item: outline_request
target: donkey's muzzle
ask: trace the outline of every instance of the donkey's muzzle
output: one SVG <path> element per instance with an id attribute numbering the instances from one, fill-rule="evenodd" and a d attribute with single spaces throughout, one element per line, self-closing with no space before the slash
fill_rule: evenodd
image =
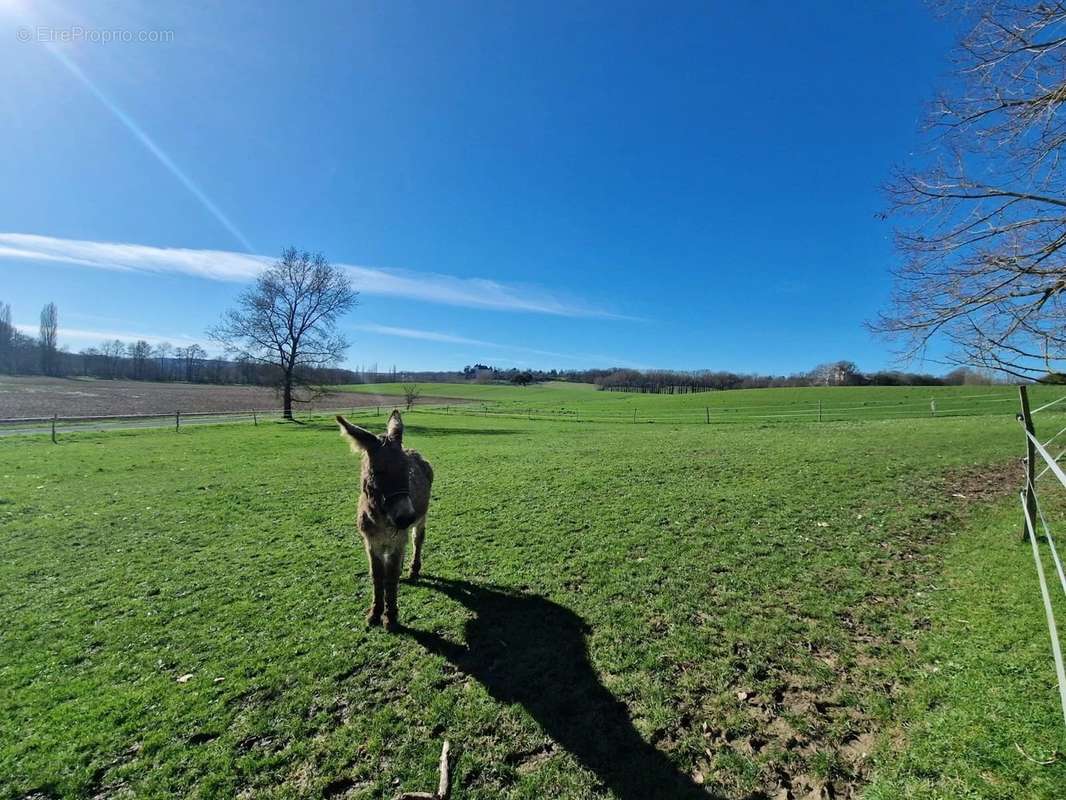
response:
<path id="1" fill-rule="evenodd" d="M 413 504 L 409 496 L 405 495 L 401 495 L 389 500 L 386 511 L 394 526 L 398 529 L 405 529 L 410 527 L 416 521 L 417 517 Z"/>

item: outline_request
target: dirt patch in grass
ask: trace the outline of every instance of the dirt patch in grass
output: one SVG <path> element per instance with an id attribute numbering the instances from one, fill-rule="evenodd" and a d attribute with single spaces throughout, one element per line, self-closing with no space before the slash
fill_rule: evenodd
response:
<path id="1" fill-rule="evenodd" d="M 761 788 L 740 796 L 751 799 L 797 800 L 811 798 L 857 798 L 869 777 L 871 757 L 876 740 L 875 723 L 860 704 L 851 704 L 863 687 L 863 677 L 858 670 L 842 670 L 824 684 L 813 683 L 808 677 L 790 673 L 781 675 L 774 690 L 766 694 L 737 693 L 741 708 L 728 717 L 738 723 L 727 728 L 706 730 L 708 760 L 698 771 L 713 775 L 714 764 L 727 751 L 759 766 Z"/>
<path id="2" fill-rule="evenodd" d="M 525 751 L 511 754 L 505 759 L 507 763 L 512 765 L 519 773 L 524 774 L 534 771 L 545 761 L 549 759 L 554 755 L 556 750 L 554 744 L 549 743 L 530 751 Z"/>
<path id="3" fill-rule="evenodd" d="M 726 787 L 726 794 L 750 800 L 838 800 L 860 797 L 871 777 L 873 759 L 884 726 L 873 706 L 879 702 L 897 703 L 901 697 L 918 648 L 917 639 L 930 627 L 928 601 L 938 561 L 937 549 L 947 533 L 958 528 L 970 510 L 1016 493 L 1022 473 L 1017 459 L 951 470 L 925 486 L 917 484 L 912 495 L 919 512 L 909 527 L 889 534 L 881 544 L 882 555 L 865 567 L 900 589 L 894 601 L 870 594 L 835 618 L 848 640 L 846 646 L 830 646 L 812 634 L 797 653 L 775 656 L 757 674 L 738 679 L 724 698 L 719 698 L 717 717 L 727 724 L 703 728 L 706 759 L 698 763 L 695 774 L 708 777 L 719 771 L 723 763 L 746 762 L 757 770 L 759 789 L 738 792 L 739 787 Z M 749 667 L 753 654 L 740 647 L 732 652 L 738 673 Z M 887 624 L 888 614 L 904 610 L 907 628 Z"/>
<path id="4" fill-rule="evenodd" d="M 322 793 L 322 798 L 334 798 L 347 797 L 368 787 L 367 783 L 360 783 L 350 778 L 344 778 L 334 779 L 323 788 Z"/>
<path id="5" fill-rule="evenodd" d="M 1000 500 L 1010 495 L 1015 495 L 1024 486 L 1025 480 L 1024 464 L 1021 459 L 1011 459 L 994 464 L 954 469 L 945 474 L 938 483 L 939 490 L 946 497 L 954 501 L 963 501 L 969 504 L 982 504 Z"/>

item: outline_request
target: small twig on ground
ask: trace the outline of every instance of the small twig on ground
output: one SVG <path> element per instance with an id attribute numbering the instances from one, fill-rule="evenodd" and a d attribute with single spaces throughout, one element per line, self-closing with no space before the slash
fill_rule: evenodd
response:
<path id="1" fill-rule="evenodd" d="M 1050 760 L 1039 760 L 1027 754 L 1018 743 L 1014 743 L 1015 747 L 1021 755 L 1033 763 L 1044 766 L 1054 764 L 1058 757 L 1056 753 Z"/>
<path id="2" fill-rule="evenodd" d="M 450 744 L 446 739 L 443 743 L 439 764 L 439 781 L 437 793 L 419 792 L 406 792 L 398 796 L 396 800 L 448 800 L 450 796 L 450 767 L 449 758 Z"/>

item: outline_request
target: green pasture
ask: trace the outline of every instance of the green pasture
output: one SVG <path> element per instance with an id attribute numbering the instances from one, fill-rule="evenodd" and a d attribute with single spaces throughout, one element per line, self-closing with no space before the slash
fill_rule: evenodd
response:
<path id="1" fill-rule="evenodd" d="M 701 423 L 744 422 L 850 421 L 868 419 L 931 418 L 964 415 L 1015 415 L 1019 409 L 1017 388 L 1010 386 L 889 387 L 811 387 L 715 391 L 673 395 L 604 391 L 590 384 L 552 382 L 522 387 L 503 384 L 416 384 L 424 399 L 436 398 L 436 405 L 448 405 L 449 399 L 456 402 L 449 408 L 456 413 L 492 414 L 546 418 L 572 421 Z M 403 400 L 404 384 L 398 383 L 348 385 L 341 388 L 345 391 L 391 395 Z M 1037 386 L 1029 388 L 1034 407 L 1063 395 L 1063 387 Z"/>
<path id="2" fill-rule="evenodd" d="M 432 461 L 436 472 L 422 580 L 400 585 L 400 633 L 363 626 L 369 590 L 364 553 L 354 527 L 359 465 L 329 419 L 110 433 L 4 439 L 0 450 L 0 798 L 385 798 L 435 788 L 441 742 L 453 743 L 455 800 L 511 798 L 898 798 L 1059 798 L 1066 783 L 1066 741 L 1031 551 L 1019 538 L 1020 434 L 1010 402 L 993 415 L 773 425 L 629 424 L 420 409 L 407 416 L 407 442 Z M 593 410 L 807 402 L 804 390 L 676 396 L 613 395 L 567 384 L 525 388 L 426 386 L 425 394 L 542 408 L 575 407 L 594 419 Z M 817 390 L 817 395 L 851 403 L 909 397 L 1011 396 L 1011 389 Z M 1039 417 L 1048 437 L 1066 423 L 1066 416 L 1049 411 Z M 1044 503 L 1055 521 L 1066 505 L 1048 485 Z M 383 425 L 384 410 L 357 418 L 370 428 Z"/>

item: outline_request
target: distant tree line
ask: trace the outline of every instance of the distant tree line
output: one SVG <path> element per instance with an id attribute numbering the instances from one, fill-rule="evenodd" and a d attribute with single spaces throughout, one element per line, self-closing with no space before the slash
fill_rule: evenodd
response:
<path id="1" fill-rule="evenodd" d="M 991 373 L 961 366 L 942 376 L 891 370 L 863 372 L 852 362 L 843 360 L 821 364 L 809 371 L 783 376 L 748 374 L 725 371 L 685 371 L 616 369 L 556 370 L 501 369 L 480 362 L 452 371 L 400 371 L 395 366 L 384 372 L 375 364 L 353 370 L 307 364 L 301 366 L 301 383 L 323 385 L 394 382 L 413 383 L 446 382 L 509 383 L 523 385 L 548 381 L 589 382 L 606 391 L 673 394 L 752 388 L 814 386 L 904 386 L 973 385 L 997 383 Z M 257 358 L 254 353 L 238 353 L 234 359 L 211 356 L 201 345 L 174 346 L 164 341 L 153 345 L 144 339 L 128 342 L 115 339 L 72 353 L 58 347 L 59 312 L 52 302 L 41 311 L 39 335 L 35 338 L 18 331 L 12 323 L 10 305 L 0 302 L 0 374 L 81 376 L 97 378 L 275 386 L 282 382 L 281 366 Z M 1043 380 L 1066 380 L 1066 376 L 1048 374 Z"/>
<path id="2" fill-rule="evenodd" d="M 735 389 L 814 386 L 921 386 L 990 384 L 998 382 L 990 374 L 963 367 L 958 368 L 942 376 L 890 370 L 864 373 L 851 361 L 838 361 L 818 365 L 810 371 L 783 376 L 741 374 L 725 371 L 702 371 L 686 372 L 657 370 L 645 371 L 619 369 L 596 377 L 592 380 L 601 390 L 646 393 L 676 394 Z"/>
<path id="3" fill-rule="evenodd" d="M 763 375 L 705 370 L 691 371 L 612 369 L 560 370 L 520 370 L 516 368 L 500 368 L 480 363 L 469 365 L 458 371 L 380 371 L 362 368 L 356 370 L 357 382 L 469 382 L 486 384 L 505 383 L 524 385 L 549 381 L 592 383 L 602 390 L 645 393 L 679 394 L 736 389 L 782 387 L 825 386 L 897 386 L 986 385 L 1003 381 L 989 372 L 961 367 L 941 376 L 896 370 L 862 371 L 851 361 L 836 361 L 818 365 L 814 369 L 785 376 Z"/>
<path id="4" fill-rule="evenodd" d="M 259 362 L 249 357 L 230 359 L 210 355 L 202 345 L 175 346 L 167 342 L 153 344 L 143 339 L 127 342 L 117 339 L 102 342 L 99 347 L 88 347 L 75 354 L 58 347 L 59 313 L 54 303 L 47 304 L 42 311 L 39 336 L 35 337 L 23 333 L 13 326 L 10 304 L 0 302 L 0 374 L 70 377 L 79 376 L 95 378 L 225 384 L 277 385 L 279 367 Z M 354 371 L 330 367 L 305 369 L 309 382 L 325 385 L 359 382 L 359 378 Z"/>
<path id="5" fill-rule="evenodd" d="M 366 384 L 408 382 L 433 383 L 456 383 L 460 382 L 491 383 L 509 382 L 518 385 L 554 380 L 562 380 L 592 382 L 584 377 L 590 373 L 583 371 L 533 370 L 503 369 L 479 363 L 473 366 L 468 365 L 459 370 L 425 370 L 421 371 L 401 370 L 394 366 L 385 371 L 380 371 L 377 364 L 357 366 L 354 370 L 354 382 Z M 597 375 L 605 370 L 594 371 Z"/>
<path id="6" fill-rule="evenodd" d="M 469 365 L 458 371 L 399 371 L 383 372 L 356 370 L 361 382 L 440 382 L 509 383 L 521 385 L 551 381 L 591 383 L 603 390 L 629 392 L 676 394 L 751 388 L 816 386 L 854 386 L 869 385 L 894 386 L 984 385 L 1002 382 L 991 373 L 962 367 L 941 376 L 896 370 L 862 371 L 852 362 L 843 360 L 818 365 L 812 370 L 783 376 L 763 375 L 705 370 L 691 371 L 612 369 L 560 370 L 520 370 L 516 368 L 500 368 L 480 363 Z"/>

